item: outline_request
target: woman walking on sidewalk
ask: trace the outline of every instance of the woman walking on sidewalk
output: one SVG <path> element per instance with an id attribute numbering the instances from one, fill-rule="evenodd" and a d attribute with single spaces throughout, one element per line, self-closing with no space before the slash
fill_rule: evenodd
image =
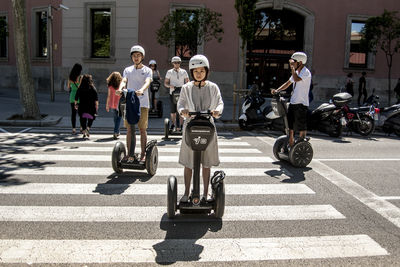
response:
<path id="1" fill-rule="evenodd" d="M 89 127 L 91 127 L 94 120 L 97 114 L 99 102 L 98 101 L 98 95 L 92 79 L 92 75 L 84 74 L 81 83 L 76 93 L 75 98 L 75 107 L 78 111 L 80 118 L 81 125 L 83 134 L 83 138 L 90 136 L 89 131 Z M 77 104 L 79 100 L 79 105 Z"/>
<path id="2" fill-rule="evenodd" d="M 75 96 L 81 82 L 82 76 L 81 74 L 82 68 L 81 64 L 77 63 L 76 63 L 71 70 L 68 81 L 68 86 L 70 97 L 69 102 L 70 100 L 71 112 L 71 113 L 72 134 L 76 134 L 76 119 L 77 111 L 75 108 Z"/>

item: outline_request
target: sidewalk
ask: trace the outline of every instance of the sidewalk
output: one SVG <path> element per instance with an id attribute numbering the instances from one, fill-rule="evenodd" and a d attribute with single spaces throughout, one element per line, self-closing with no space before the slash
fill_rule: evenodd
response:
<path id="1" fill-rule="evenodd" d="M 7 120 L 13 115 L 18 114 L 22 114 L 22 107 L 19 96 L 19 91 L 14 89 L 0 88 L 0 126 L 42 127 L 46 127 L 71 128 L 70 116 L 71 112 L 69 102 L 69 96 L 67 92 L 55 92 L 55 102 L 50 102 L 50 92 L 43 92 L 41 91 L 36 93 L 37 100 L 41 114 L 48 114 L 43 120 Z M 112 113 L 107 113 L 105 109 L 107 93 L 99 93 L 99 114 L 93 124 L 93 128 L 98 129 L 113 129 L 113 120 Z M 230 123 L 233 117 L 233 105 L 232 98 L 223 98 L 225 106 L 222 117 L 216 123 L 218 130 L 239 130 L 238 123 Z M 163 103 L 163 107 L 164 113 L 162 118 L 149 118 L 149 130 L 164 131 L 164 119 L 169 117 L 169 97 L 161 97 L 160 99 Z M 242 100 L 239 100 L 239 105 L 236 110 L 237 115 Z"/>

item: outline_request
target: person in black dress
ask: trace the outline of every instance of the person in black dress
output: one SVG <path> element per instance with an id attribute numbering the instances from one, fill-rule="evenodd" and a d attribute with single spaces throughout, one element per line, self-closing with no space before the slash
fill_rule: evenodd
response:
<path id="1" fill-rule="evenodd" d="M 90 137 L 89 130 L 97 114 L 99 102 L 98 101 L 98 96 L 97 91 L 94 85 L 91 75 L 85 74 L 82 79 L 79 87 L 75 96 L 75 107 L 78 111 L 82 128 L 83 137 Z M 77 103 L 79 99 L 79 104 Z"/>

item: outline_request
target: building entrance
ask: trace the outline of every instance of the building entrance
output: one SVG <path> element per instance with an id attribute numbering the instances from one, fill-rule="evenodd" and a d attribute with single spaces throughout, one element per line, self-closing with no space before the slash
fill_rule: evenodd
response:
<path id="1" fill-rule="evenodd" d="M 248 85 L 257 84 L 265 96 L 270 94 L 270 88 L 276 88 L 287 80 L 290 76 L 289 66 L 288 61 L 292 53 L 296 51 L 303 51 L 304 35 L 304 17 L 292 11 L 284 9 L 282 10 L 275 10 L 271 8 L 261 9 L 256 11 L 256 29 L 254 41 L 248 44 L 247 49 L 246 68 Z"/>

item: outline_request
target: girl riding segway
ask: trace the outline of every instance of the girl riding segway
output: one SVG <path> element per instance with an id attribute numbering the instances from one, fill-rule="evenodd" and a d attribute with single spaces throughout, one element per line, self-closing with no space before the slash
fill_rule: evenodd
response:
<path id="1" fill-rule="evenodd" d="M 217 118 L 222 114 L 224 105 L 219 88 L 215 83 L 207 80 L 209 72 L 209 63 L 207 58 L 202 55 L 196 55 L 190 59 L 189 66 L 190 74 L 194 81 L 185 84 L 182 88 L 180 97 L 177 105 L 179 114 L 185 118 L 183 136 L 185 135 L 185 130 L 186 126 L 190 120 L 189 112 L 196 112 L 210 110 L 212 113 L 212 117 Z M 207 199 L 210 174 L 210 170 L 212 166 L 218 166 L 220 162 L 218 154 L 217 134 L 216 131 L 212 142 L 203 153 L 201 159 L 203 179 L 203 185 L 204 185 L 202 201 L 206 201 Z M 192 151 L 185 142 L 182 142 L 179 157 L 179 163 L 184 166 L 185 192 L 180 201 L 186 203 L 189 199 L 190 181 L 191 181 L 193 165 L 194 165 L 193 160 Z"/>

